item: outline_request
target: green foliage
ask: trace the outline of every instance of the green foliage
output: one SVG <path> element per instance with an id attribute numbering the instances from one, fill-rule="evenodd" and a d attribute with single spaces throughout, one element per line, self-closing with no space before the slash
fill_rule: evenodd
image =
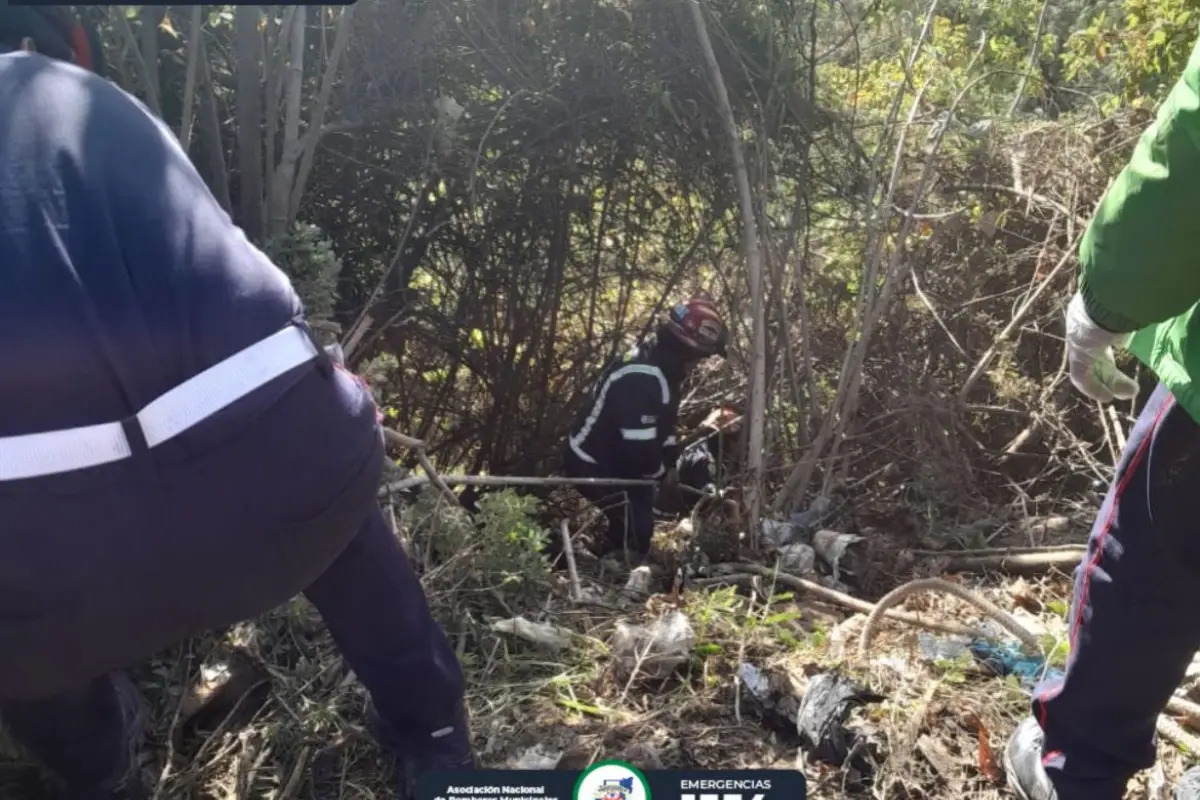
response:
<path id="1" fill-rule="evenodd" d="M 973 669 L 974 663 L 973 656 L 969 653 L 965 653 L 952 658 L 937 658 L 932 666 L 940 673 L 943 681 L 950 684 L 961 684 L 967 681 L 967 671 Z"/>
<path id="2" fill-rule="evenodd" d="M 539 592 L 548 582 L 550 574 L 549 561 L 544 551 L 549 539 L 549 532 L 536 521 L 537 499 L 531 496 L 519 494 L 511 489 L 487 494 L 479 503 L 480 545 L 481 551 L 480 566 L 490 574 L 500 576 L 505 587 L 523 594 Z"/>
<path id="3" fill-rule="evenodd" d="M 267 242 L 264 248 L 266 253 L 291 279 L 304 303 L 308 318 L 314 320 L 327 320 L 333 316 L 338 294 L 337 286 L 342 267 L 341 261 L 334 250 L 332 241 L 321 229 L 314 225 L 296 222 L 287 233 Z"/>
<path id="4" fill-rule="evenodd" d="M 435 490 L 421 492 L 416 502 L 402 511 L 401 523 L 415 542 L 429 549 L 454 577 L 481 588 L 500 589 L 517 604 L 536 600 L 549 582 L 551 565 L 544 551 L 550 534 L 536 519 L 537 499 L 511 490 L 488 493 L 479 502 L 479 509 L 474 519 L 461 507 L 449 505 Z"/>
<path id="5" fill-rule="evenodd" d="M 1040 643 L 1047 665 L 1054 668 L 1065 668 L 1070 650 L 1069 642 L 1066 638 L 1044 635 L 1041 639 Z"/>
<path id="6" fill-rule="evenodd" d="M 1064 71 L 1069 79 L 1100 81 L 1107 77 L 1109 85 L 1103 89 L 1103 103 L 1109 110 L 1124 101 L 1135 107 L 1153 104 L 1164 96 L 1178 78 L 1191 52 L 1197 33 L 1200 5 L 1196 0 L 1128 0 L 1122 4 L 1107 6 L 1070 37 L 1063 57 Z"/>

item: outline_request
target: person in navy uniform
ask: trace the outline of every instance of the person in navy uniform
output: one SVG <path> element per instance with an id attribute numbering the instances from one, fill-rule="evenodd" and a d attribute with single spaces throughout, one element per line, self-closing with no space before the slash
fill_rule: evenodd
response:
<path id="1" fill-rule="evenodd" d="M 5 728 L 63 780 L 67 797 L 94 800 L 140 797 L 144 793 L 135 755 L 143 712 L 126 668 L 189 636 L 251 618 L 302 592 L 318 609 L 346 660 L 370 695 L 369 721 L 401 766 L 401 794 L 422 770 L 473 767 L 459 663 L 430 612 L 418 580 L 376 501 L 384 454 L 376 408 L 368 391 L 315 343 L 290 280 L 250 243 L 216 202 L 169 130 L 132 97 L 102 78 L 96 37 L 62 9 L 3 6 L 0 13 L 0 387 L 0 713 Z"/>
<path id="2" fill-rule="evenodd" d="M 681 384 L 696 364 L 706 358 L 726 355 L 728 331 L 713 302 L 698 297 L 674 306 L 649 338 L 606 367 L 587 398 L 570 433 L 564 458 L 567 475 L 580 478 L 651 479 L 668 488 L 678 485 L 677 461 L 679 453 L 676 430 Z M 654 522 L 655 486 L 616 487 L 599 485 L 580 485 L 580 493 L 604 512 L 609 523 L 603 549 L 625 548 L 644 560 L 650 551 Z"/>

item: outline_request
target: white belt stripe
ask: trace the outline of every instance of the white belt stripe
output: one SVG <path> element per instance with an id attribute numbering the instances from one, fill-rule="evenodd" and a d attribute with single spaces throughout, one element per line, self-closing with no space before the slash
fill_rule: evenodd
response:
<path id="1" fill-rule="evenodd" d="M 318 351 L 306 332 L 297 326 L 290 326 L 242 350 L 158 397 L 136 415 L 148 447 L 154 447 L 176 436 L 290 369 L 312 360 Z M 82 469 L 120 460 L 131 456 L 132 450 L 120 421 L 91 426 L 0 438 L 0 481 L 18 480 Z"/>
<path id="2" fill-rule="evenodd" d="M 649 441 L 654 440 L 657 436 L 657 427 L 651 427 L 647 428 L 640 428 L 634 429 L 624 428 L 620 429 L 621 436 L 626 440 L 633 441 Z"/>

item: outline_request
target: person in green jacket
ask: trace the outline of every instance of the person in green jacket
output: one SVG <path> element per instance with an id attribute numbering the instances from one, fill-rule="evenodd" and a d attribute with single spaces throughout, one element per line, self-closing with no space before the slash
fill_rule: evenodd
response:
<path id="1" fill-rule="evenodd" d="M 1080 246 L 1081 280 L 1066 314 L 1067 354 L 1072 382 L 1078 390 L 1100 403 L 1134 399 L 1139 385 L 1115 365 L 1114 348 L 1128 348 L 1160 381 L 1139 415 L 1091 534 L 1087 554 L 1078 569 L 1068 622 L 1070 652 L 1064 677 L 1041 685 L 1032 700 L 1033 716 L 1017 727 L 1005 752 L 1009 784 L 1023 800 L 1120 800 L 1133 773 L 1154 764 L 1156 722 L 1200 647 L 1200 465 L 1200 260 L 1200 43 L 1151 125 L 1140 137 L 1131 160 L 1108 189 Z M 1200 770 L 1192 769 L 1175 788 L 1175 799 L 1200 799 Z"/>

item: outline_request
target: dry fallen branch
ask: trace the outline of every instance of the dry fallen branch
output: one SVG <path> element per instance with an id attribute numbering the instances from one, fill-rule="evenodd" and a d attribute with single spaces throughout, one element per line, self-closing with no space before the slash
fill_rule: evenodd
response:
<path id="1" fill-rule="evenodd" d="M 1086 554 L 1086 547 L 1076 547 L 1069 549 L 1062 549 L 1049 551 L 972 556 L 952 556 L 943 567 L 945 572 L 1003 572 L 1016 575 L 1037 573 L 1056 568 L 1074 568 Z"/>
<path id="2" fill-rule="evenodd" d="M 612 486 L 616 487 L 647 486 L 657 486 L 657 481 L 646 479 L 584 478 L 512 476 L 444 475 L 438 478 L 447 485 L 506 486 Z M 429 476 L 410 476 L 385 485 L 381 490 L 381 495 L 402 491 L 433 482 Z"/>
<path id="3" fill-rule="evenodd" d="M 387 428 L 383 428 L 384 436 L 396 443 L 414 450 L 422 467 L 426 472 L 428 482 L 430 482 L 454 505 L 459 505 L 459 499 L 439 475 L 426 455 L 424 443 L 417 439 L 409 437 Z"/>
<path id="4" fill-rule="evenodd" d="M 971 604 L 1001 625 L 1032 651 L 1041 652 L 1041 645 L 1036 636 L 1005 611 L 967 588 L 938 578 L 930 578 L 911 581 L 896 588 L 883 597 L 875 606 L 863 627 L 859 644 L 859 653 L 863 658 L 867 655 L 871 641 L 878 629 L 878 622 L 890 607 L 902 601 L 907 597 L 922 591 L 938 591 L 952 595 Z"/>
<path id="5" fill-rule="evenodd" d="M 943 549 L 909 549 L 904 552 L 913 556 L 926 556 L 956 558 L 983 557 L 1000 557 L 1033 554 L 1055 554 L 1068 552 L 1081 554 L 1086 551 L 1086 546 L 1079 544 L 1063 544 L 1061 545 L 1029 546 L 1020 546 L 955 550 Z"/>
<path id="6" fill-rule="evenodd" d="M 570 596 L 572 600 L 579 600 L 582 594 L 568 522 L 564 518 L 561 522 L 561 535 L 563 542 L 564 554 L 567 564 L 570 583 Z"/>
<path id="7" fill-rule="evenodd" d="M 818 583 L 774 570 L 762 565 L 747 563 L 714 565 L 714 569 L 724 568 L 732 571 L 722 576 L 730 580 L 749 579 L 756 575 L 768 578 L 787 587 L 804 592 L 827 602 L 867 614 L 874 612 L 876 608 L 874 604 L 828 588 Z M 967 626 L 923 618 L 902 612 L 888 610 L 883 614 L 887 619 L 931 630 L 958 635 L 981 636 L 980 632 Z"/>

